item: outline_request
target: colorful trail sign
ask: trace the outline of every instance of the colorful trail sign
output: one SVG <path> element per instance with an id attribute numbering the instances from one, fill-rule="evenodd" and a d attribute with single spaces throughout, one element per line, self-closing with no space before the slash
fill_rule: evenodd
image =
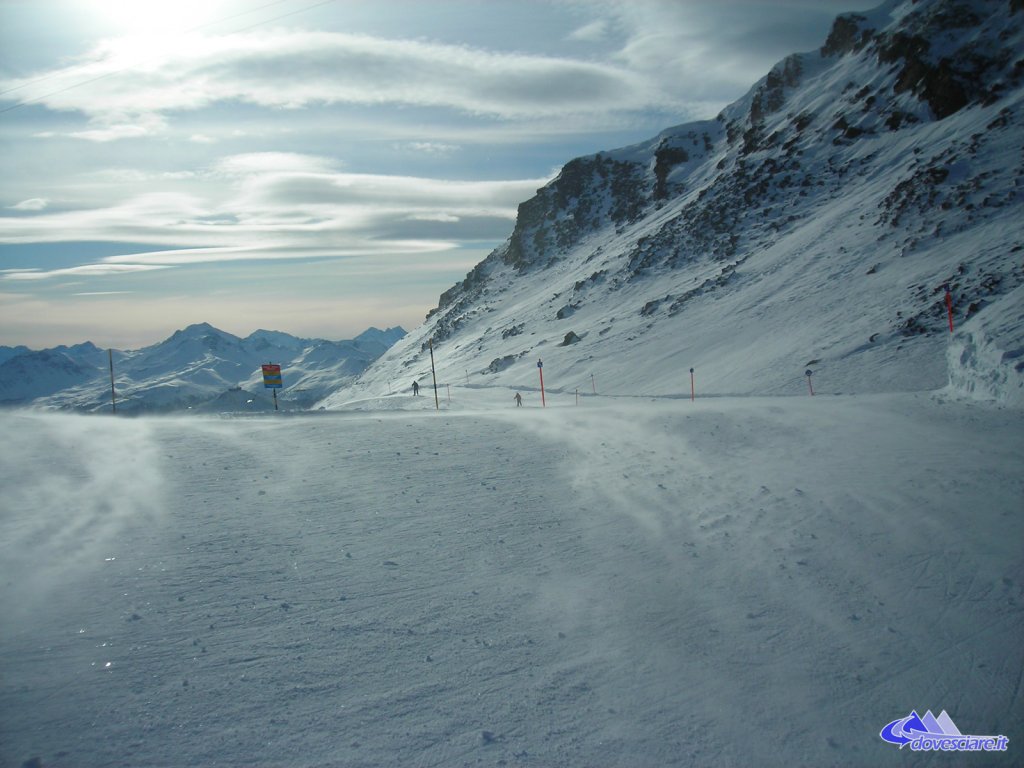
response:
<path id="1" fill-rule="evenodd" d="M 274 389 L 283 387 L 282 381 L 281 366 L 274 364 L 264 364 L 262 368 L 264 387 Z"/>
<path id="2" fill-rule="evenodd" d="M 276 364 L 263 364 L 262 369 L 265 388 L 271 388 L 272 390 L 275 411 L 279 410 L 277 399 L 276 390 L 283 387 L 281 371 L 281 366 Z"/>

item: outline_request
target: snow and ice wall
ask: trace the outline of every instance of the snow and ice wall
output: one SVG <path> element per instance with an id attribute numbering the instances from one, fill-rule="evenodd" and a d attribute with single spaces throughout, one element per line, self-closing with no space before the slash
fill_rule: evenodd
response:
<path id="1" fill-rule="evenodd" d="M 1012 407 L 1024 408 L 1024 285 L 1009 293 L 985 312 L 969 320 L 954 336 L 948 351 L 950 390 L 976 399 L 990 400 Z"/>

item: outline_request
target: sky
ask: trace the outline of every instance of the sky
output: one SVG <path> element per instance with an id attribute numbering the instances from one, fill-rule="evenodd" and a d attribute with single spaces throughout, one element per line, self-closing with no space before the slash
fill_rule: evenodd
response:
<path id="1" fill-rule="evenodd" d="M 102 347 L 132 349 L 158 342 L 191 323 L 207 322 L 242 337 L 260 328 L 328 339 L 350 338 L 370 326 L 416 328 L 443 293 L 510 235 L 517 208 L 573 158 L 646 140 L 669 126 L 713 117 L 790 53 L 819 48 L 837 13 L 869 9 L 877 0 L 562 0 L 171 0 L 0 0 L 0 345 L 41 348 L 90 340 Z"/>

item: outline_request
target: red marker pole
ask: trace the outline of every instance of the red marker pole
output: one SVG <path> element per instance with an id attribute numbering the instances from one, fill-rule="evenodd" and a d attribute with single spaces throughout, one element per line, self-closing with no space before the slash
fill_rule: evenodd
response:
<path id="1" fill-rule="evenodd" d="M 540 387 L 542 399 L 542 407 L 546 407 L 545 392 L 544 388 L 543 371 L 543 365 L 542 360 L 538 359 L 537 366 L 539 373 L 540 383 Z"/>
<path id="2" fill-rule="evenodd" d="M 811 377 L 813 373 L 810 369 L 805 371 L 805 375 L 807 379 L 810 395 L 810 396 L 814 396 L 814 392 L 813 387 L 811 381 Z"/>
<path id="3" fill-rule="evenodd" d="M 592 386 L 592 391 L 595 396 L 596 394 L 596 382 L 595 384 L 594 374 L 591 374 Z"/>
<path id="4" fill-rule="evenodd" d="M 944 286 L 945 290 L 945 298 L 947 310 L 950 334 L 954 332 L 952 301 L 950 286 L 947 284 Z"/>
<path id="5" fill-rule="evenodd" d="M 694 373 L 694 367 L 689 369 L 691 381 L 691 401 L 695 401 L 695 394 Z"/>

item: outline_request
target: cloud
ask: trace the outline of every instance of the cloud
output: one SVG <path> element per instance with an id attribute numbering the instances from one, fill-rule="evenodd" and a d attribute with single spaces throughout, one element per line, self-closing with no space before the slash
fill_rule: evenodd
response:
<path id="1" fill-rule="evenodd" d="M 0 90 L 18 89 L 23 98 L 55 110 L 75 110 L 91 117 L 92 127 L 69 134 L 77 138 L 104 141 L 148 135 L 163 131 L 167 113 L 199 109 L 222 102 L 241 102 L 277 109 L 295 109 L 325 104 L 396 105 L 449 108 L 463 113 L 510 119 L 529 119 L 555 115 L 608 113 L 664 106 L 664 94 L 654 93 L 625 67 L 561 57 L 495 52 L 459 45 L 338 33 L 281 30 L 214 37 L 189 35 L 174 46 L 129 37 L 106 41 L 87 55 L 85 64 L 72 65 L 0 83 Z"/>
<path id="2" fill-rule="evenodd" d="M 427 213 L 422 214 L 415 214 L 409 217 L 412 221 L 428 221 L 452 223 L 456 223 L 460 221 L 459 217 L 444 213 L 437 213 L 433 214 Z"/>
<path id="3" fill-rule="evenodd" d="M 684 104 L 716 111 L 743 94 L 778 61 L 792 52 L 815 49 L 823 43 L 835 16 L 846 11 L 874 7 L 878 0 L 719 0 L 715 2 L 643 2 L 623 3 L 616 0 L 591 0 L 577 4 L 605 23 L 603 27 L 595 20 L 573 33 L 583 39 L 594 39 L 598 31 L 619 42 L 610 60 L 646 83 L 649 90 L 662 94 L 668 104 Z"/>
<path id="4" fill-rule="evenodd" d="M 377 174 L 288 172 L 264 174 L 250 180 L 242 189 L 237 202 L 249 211 L 286 207 L 316 206 L 321 213 L 324 205 L 357 207 L 364 209 L 423 213 L 455 208 L 466 213 L 499 213 L 513 219 L 519 203 L 535 194 L 536 190 L 548 182 L 546 178 L 492 181 L 466 181 Z"/>
<path id="5" fill-rule="evenodd" d="M 446 249 L 459 242 L 503 241 L 510 233 L 519 204 L 548 182 L 548 178 L 483 181 L 450 180 L 411 176 L 347 173 L 331 169 L 334 161 L 315 155 L 285 152 L 260 152 L 225 156 L 201 172 L 181 174 L 172 179 L 191 191 L 146 192 L 104 205 L 0 218 L 0 239 L 6 243 L 117 242 L 163 246 L 172 242 L 178 250 L 156 249 L 141 260 L 132 255 L 113 257 L 105 263 L 185 264 L 218 261 L 312 258 L 359 253 L 422 252 L 431 241 Z M 115 169 L 111 176 L 125 184 L 144 185 L 151 176 L 128 169 Z M 18 279 L 41 279 L 58 273 L 35 270 Z M 421 222 L 421 235 L 410 224 Z"/>
<path id="6" fill-rule="evenodd" d="M 104 258 L 99 266 L 131 265 L 152 268 L 222 262 L 353 257 L 357 256 L 418 254 L 449 250 L 457 246 L 453 243 L 434 240 L 361 240 L 342 246 L 328 247 L 320 246 L 298 247 L 247 247 L 199 248 L 146 252 Z"/>
<path id="7" fill-rule="evenodd" d="M 79 276 L 105 276 L 168 268 L 164 266 L 126 263 L 122 264 L 113 264 L 99 263 L 49 270 L 30 269 L 2 270 L 3 279 L 10 280 L 40 280 L 58 277 Z"/>
<path id="8" fill-rule="evenodd" d="M 598 19 L 588 23 L 569 34 L 567 39 L 574 41 L 587 42 L 594 42 L 603 40 L 608 36 L 610 25 L 608 19 Z"/>
<path id="9" fill-rule="evenodd" d="M 217 230 L 220 225 L 205 200 L 195 195 L 173 192 L 157 192 L 145 194 L 105 207 L 75 209 L 23 217 L 0 217 L 0 240 L 7 243 L 44 243 L 85 241 L 106 242 L 175 243 L 208 245 L 208 242 L 195 242 L 197 238 L 202 239 L 204 233 Z"/>
<path id="10" fill-rule="evenodd" d="M 25 265 L 0 273 L 5 280 L 26 282 L 55 278 L 116 276 L 160 268 L 243 261 L 346 259 L 362 257 L 418 256 L 468 245 L 495 244 L 508 237 L 519 204 L 547 182 L 547 178 L 488 181 L 468 181 L 392 175 L 347 173 L 331 169 L 332 161 L 321 156 L 284 152 L 261 152 L 226 156 L 198 174 L 203 195 L 180 192 L 148 192 L 104 206 L 0 218 L 0 239 L 8 243 L 115 242 L 161 246 L 174 242 L 174 250 L 164 247 L 119 254 L 70 267 L 43 269 Z M 118 169 L 117 179 L 146 180 L 128 169 Z M 176 180 L 189 185 L 197 176 L 189 173 Z"/>
<path id="11" fill-rule="evenodd" d="M 435 255 L 475 245 L 489 248 L 509 236 L 517 204 L 545 183 L 545 178 L 502 182 L 460 181 L 338 173 L 254 172 L 243 175 L 235 196 L 214 206 L 197 197 L 178 194 L 148 194 L 105 208 L 43 214 L 24 218 L 0 217 L 0 237 L 9 242 L 59 242 L 63 240 L 163 244 L 171 241 L 183 247 L 114 255 L 74 266 L 54 269 L 28 268 L 0 270 L 0 280 L 10 285 L 57 279 L 126 276 L 173 268 L 183 269 L 210 264 L 334 261 L 380 263 L 401 259 L 402 274 L 408 274 L 424 261 L 436 262 Z M 228 157 L 218 168 L 239 169 L 281 167 L 284 156 L 249 156 Z M 316 164 L 313 159 L 298 157 L 298 166 Z"/>
<path id="12" fill-rule="evenodd" d="M 98 262 L 71 267 L 47 270 L 32 268 L 0 270 L 0 279 L 19 281 L 35 281 L 71 277 L 105 277 L 202 264 L 248 261 L 265 261 L 385 256 L 389 257 L 425 254 L 452 250 L 458 247 L 457 243 L 436 239 L 416 239 L 411 236 L 402 239 L 364 239 L 354 241 L 343 246 L 269 247 L 245 247 L 192 248 L 144 252 L 106 257 Z M 123 293 L 123 291 L 78 293 L 73 295 L 101 295 Z"/>
<path id="13" fill-rule="evenodd" d="M 461 148 L 458 145 L 440 142 L 418 141 L 414 142 L 409 142 L 403 146 L 413 151 L 433 155 L 447 155 L 457 151 Z"/>
<path id="14" fill-rule="evenodd" d="M 165 121 L 161 119 L 154 119 L 150 116 L 140 116 L 137 122 L 120 122 L 108 124 L 104 121 L 97 121 L 98 127 L 87 130 L 70 132 L 67 136 L 97 142 L 106 142 L 119 140 L 144 138 L 160 131 L 165 125 Z"/>
<path id="15" fill-rule="evenodd" d="M 872 6 L 877 0 L 720 0 L 714 3 L 578 0 L 572 4 L 583 20 L 562 39 L 588 44 L 589 58 L 493 51 L 466 45 L 331 31 L 269 29 L 222 35 L 194 33 L 167 37 L 135 35 L 106 40 L 71 63 L 0 82 L 0 90 L 55 111 L 73 111 L 89 117 L 87 129 L 39 132 L 36 136 L 66 136 L 99 142 L 166 134 L 175 116 L 213 106 L 247 104 L 273 110 L 313 109 L 333 105 L 417 107 L 446 110 L 487 121 L 572 123 L 576 132 L 644 113 L 671 113 L 683 119 L 709 116 L 743 93 L 778 60 L 794 50 L 811 50 L 821 44 L 836 13 Z M 208 133 L 188 133 L 196 143 L 210 140 Z"/>
<path id="16" fill-rule="evenodd" d="M 336 161 L 329 158 L 298 153 L 274 151 L 238 154 L 223 158 L 215 164 L 214 170 L 229 174 L 294 173 L 313 173 L 329 171 L 336 165 Z"/>
<path id="17" fill-rule="evenodd" d="M 49 201 L 45 198 L 31 198 L 20 202 L 12 206 L 8 206 L 9 209 L 21 211 L 39 211 L 45 209 L 48 205 Z"/>

